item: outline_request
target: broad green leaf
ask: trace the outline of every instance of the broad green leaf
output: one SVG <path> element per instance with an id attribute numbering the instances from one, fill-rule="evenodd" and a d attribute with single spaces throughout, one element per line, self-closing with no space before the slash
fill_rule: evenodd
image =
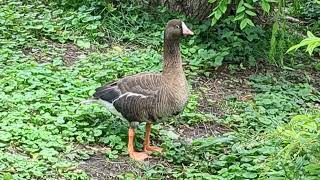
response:
<path id="1" fill-rule="evenodd" d="M 250 9 L 254 9 L 254 7 L 247 3 L 244 3 L 244 6 Z"/>
<path id="2" fill-rule="evenodd" d="M 220 19 L 220 18 L 222 15 L 221 11 L 218 9 L 215 13 L 214 15 L 217 20 Z"/>
<path id="3" fill-rule="evenodd" d="M 223 5 L 225 6 L 220 6 L 219 8 L 222 13 L 225 13 L 227 9 L 227 5 Z"/>
<path id="4" fill-rule="evenodd" d="M 217 23 L 217 19 L 213 18 L 212 17 L 211 26 L 212 26 L 216 24 Z"/>
<path id="5" fill-rule="evenodd" d="M 266 0 L 262 0 L 261 5 L 262 8 L 265 12 L 269 13 L 270 9 L 270 5 Z"/>
<path id="6" fill-rule="evenodd" d="M 258 15 L 254 12 L 249 10 L 244 11 L 247 12 L 245 13 L 251 16 L 255 16 Z"/>
<path id="7" fill-rule="evenodd" d="M 244 2 L 243 0 L 240 0 L 239 4 L 238 2 L 238 7 L 243 6 Z"/>
<path id="8" fill-rule="evenodd" d="M 251 179 L 255 179 L 257 176 L 257 174 L 253 172 L 246 172 L 241 175 L 245 178 Z"/>
<path id="9" fill-rule="evenodd" d="M 77 43 L 78 46 L 82 48 L 90 48 L 90 41 L 84 40 L 78 40 Z"/>
<path id="10" fill-rule="evenodd" d="M 98 129 L 94 129 L 94 136 L 97 137 L 102 135 L 102 130 Z"/>
<path id="11" fill-rule="evenodd" d="M 245 11 L 245 7 L 243 6 L 239 6 L 236 11 L 237 14 L 241 12 Z"/>
<path id="12" fill-rule="evenodd" d="M 243 19 L 240 24 L 240 28 L 241 30 L 245 28 L 246 27 L 248 22 L 247 19 L 248 18 L 244 19 Z"/>
<path id="13" fill-rule="evenodd" d="M 11 133 L 4 131 L 0 131 L 0 141 L 4 141 L 5 142 L 10 141 L 12 137 Z"/>
<path id="14" fill-rule="evenodd" d="M 93 30 L 97 29 L 98 25 L 99 24 L 91 24 L 87 26 L 86 29 L 89 30 Z"/>
<path id="15" fill-rule="evenodd" d="M 237 21 L 243 19 L 245 14 L 243 13 L 238 14 L 236 17 L 235 17 L 233 21 Z"/>
<path id="16" fill-rule="evenodd" d="M 253 21 L 252 23 L 251 19 L 247 19 L 247 23 L 251 26 L 254 26 Z"/>
<path id="17" fill-rule="evenodd" d="M 222 62 L 224 58 L 223 56 L 217 56 L 215 59 L 214 63 L 213 64 L 214 67 L 218 67 L 222 65 Z"/>
<path id="18" fill-rule="evenodd" d="M 13 180 L 14 179 L 12 175 L 9 173 L 4 173 L 3 176 L 3 180 Z"/>

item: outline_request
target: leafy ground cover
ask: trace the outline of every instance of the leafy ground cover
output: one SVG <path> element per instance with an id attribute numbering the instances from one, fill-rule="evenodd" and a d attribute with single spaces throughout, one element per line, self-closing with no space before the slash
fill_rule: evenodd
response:
<path id="1" fill-rule="evenodd" d="M 153 127 L 153 140 L 166 151 L 143 163 L 134 162 L 127 158 L 126 149 L 128 124 L 111 115 L 100 105 L 84 105 L 79 103 L 92 95 L 94 89 L 104 83 L 127 75 L 143 71 L 161 71 L 161 41 L 163 26 L 167 19 L 171 18 L 163 7 L 156 10 L 164 15 L 158 20 L 139 5 L 117 5 L 94 2 L 90 4 L 66 4 L 62 7 L 45 1 L 32 2 L 0 1 L 0 129 L 0 179 L 109 179 L 113 178 L 128 179 L 267 179 L 319 179 L 320 172 L 319 115 L 319 75 L 311 69 L 288 71 L 258 66 L 258 49 L 251 46 L 263 43 L 259 40 L 262 29 L 247 30 L 245 39 L 240 32 L 231 31 L 232 24 L 217 27 L 217 38 L 213 43 L 207 35 L 208 25 L 193 24 L 197 36 L 183 42 L 182 52 L 186 61 L 186 70 L 192 92 L 188 106 L 181 116 L 169 119 Z M 221 67 L 217 69 L 224 61 L 229 62 L 234 58 L 237 64 L 245 59 L 255 67 L 245 69 L 242 65 Z M 137 130 L 137 147 L 142 148 L 144 127 L 142 123 Z M 119 16 L 125 11 L 129 16 Z"/>

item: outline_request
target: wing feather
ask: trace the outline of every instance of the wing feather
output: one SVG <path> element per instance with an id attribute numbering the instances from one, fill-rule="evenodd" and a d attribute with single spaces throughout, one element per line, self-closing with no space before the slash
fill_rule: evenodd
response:
<path id="1" fill-rule="evenodd" d="M 97 88 L 93 96 L 97 99 L 100 99 L 108 102 L 112 104 L 117 111 L 121 113 L 123 117 L 130 121 L 141 121 L 145 119 L 150 117 L 150 112 L 157 107 L 156 103 L 160 96 L 160 92 L 162 92 L 165 85 L 163 82 L 161 74 L 142 73 L 135 75 L 126 77 L 116 82 Z"/>

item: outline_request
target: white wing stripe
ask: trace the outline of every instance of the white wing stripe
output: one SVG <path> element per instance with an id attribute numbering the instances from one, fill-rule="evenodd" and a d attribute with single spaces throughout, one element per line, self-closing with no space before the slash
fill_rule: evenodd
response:
<path id="1" fill-rule="evenodd" d="M 142 96 L 140 97 L 145 98 L 149 97 L 142 94 L 130 92 L 126 92 L 126 93 L 119 96 L 119 97 L 112 101 L 112 104 L 116 101 L 125 96 L 129 97 L 130 96 Z"/>

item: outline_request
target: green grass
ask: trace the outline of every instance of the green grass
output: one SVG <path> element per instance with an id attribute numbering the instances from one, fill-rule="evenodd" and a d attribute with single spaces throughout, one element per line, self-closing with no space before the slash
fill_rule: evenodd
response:
<path id="1" fill-rule="evenodd" d="M 115 160 L 126 156 L 127 123 L 116 118 L 99 105 L 83 105 L 79 103 L 90 97 L 95 88 L 105 83 L 127 75 L 145 71 L 160 72 L 162 64 L 161 40 L 164 23 L 174 15 L 161 8 L 156 9 L 164 15 L 159 19 L 147 10 L 138 5 L 114 4 L 103 4 L 96 2 L 92 4 L 66 4 L 62 7 L 43 1 L 34 1 L 18 2 L 9 0 L 0 2 L 0 154 L 0 179 L 87 179 L 88 175 L 78 165 L 80 161 L 86 160 L 93 155 L 90 151 L 81 149 L 82 145 L 94 146 L 98 144 L 112 149 L 104 155 L 106 159 Z M 319 179 L 319 159 L 319 105 L 320 97 L 319 92 L 310 82 L 293 72 L 253 74 L 248 81 L 249 85 L 254 91 L 252 99 L 245 101 L 231 99 L 227 100 L 232 113 L 219 118 L 197 111 L 199 98 L 205 98 L 193 90 L 188 106 L 181 116 L 170 119 L 165 123 L 154 127 L 153 136 L 165 150 L 159 162 L 150 167 L 139 167 L 143 173 L 143 178 L 206 179 Z M 213 32 L 208 25 L 195 23 L 194 28 L 197 36 L 183 41 L 182 52 L 187 64 L 186 70 L 189 81 L 196 83 L 195 77 L 201 75 L 212 76 L 211 70 L 221 65 L 224 60 L 229 61 L 234 57 L 238 63 L 251 56 L 258 53 L 259 48 L 254 49 L 253 45 L 259 44 L 257 33 L 262 33 L 260 28 L 247 33 L 246 38 L 241 38 L 243 34 L 231 31 L 232 25 L 217 27 L 219 36 L 212 43 L 208 34 Z M 189 142 L 177 138 L 177 132 L 168 129 L 184 124 L 191 126 L 200 123 L 219 123 L 231 129 L 217 137 L 197 138 Z M 68 43 L 83 55 L 71 66 L 65 66 L 66 45 L 60 43 Z M 143 124 L 137 130 L 137 144 L 139 149 L 143 145 L 139 143 L 143 138 Z M 118 177 L 125 179 L 139 174 L 123 172 Z M 288 80 L 294 75 L 301 80 L 296 82 Z M 170 163 L 170 167 L 164 166 L 163 161 Z M 126 12 L 130 15 L 122 16 Z"/>

